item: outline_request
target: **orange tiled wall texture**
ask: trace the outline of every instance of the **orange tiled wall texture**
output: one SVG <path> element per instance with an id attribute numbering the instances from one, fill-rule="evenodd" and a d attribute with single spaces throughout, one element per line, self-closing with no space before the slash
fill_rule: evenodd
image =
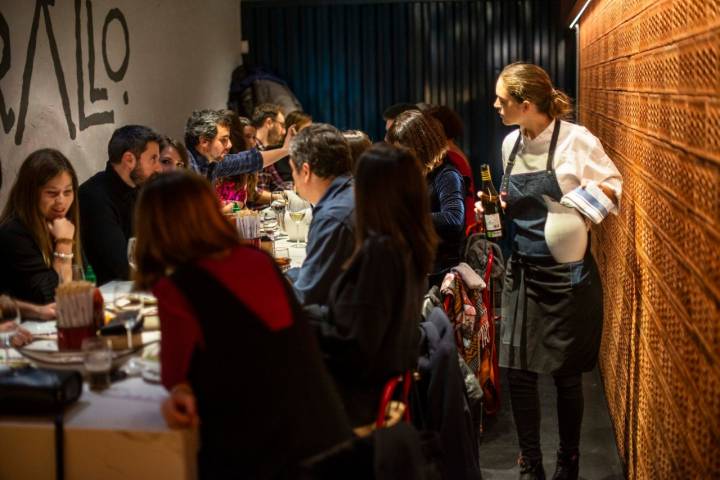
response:
<path id="1" fill-rule="evenodd" d="M 605 286 L 605 327 L 600 363 L 619 450 L 631 479 L 720 479 L 720 108 L 720 0 L 594 0 L 580 23 L 579 120 L 599 137 L 625 178 L 621 215 L 604 222 L 595 233 L 594 243 Z"/>

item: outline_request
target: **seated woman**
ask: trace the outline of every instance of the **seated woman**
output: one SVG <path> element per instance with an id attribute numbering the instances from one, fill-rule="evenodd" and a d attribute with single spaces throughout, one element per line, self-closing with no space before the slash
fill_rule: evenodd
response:
<path id="1" fill-rule="evenodd" d="M 189 172 L 175 171 L 149 181 L 139 196 L 136 211 L 136 287 L 143 289 L 151 288 L 157 299 L 162 332 L 161 349 L 162 382 L 172 394 L 162 407 L 170 426 L 190 426 L 199 423 L 201 445 L 198 462 L 200 478 L 273 478 L 288 472 L 299 461 L 323 451 L 350 438 L 352 434 L 333 384 L 325 370 L 317 343 L 290 289 L 271 257 L 259 250 L 242 245 L 235 229 L 221 214 L 219 203 L 209 183 L 203 178 Z"/>
<path id="2" fill-rule="evenodd" d="M 372 146 L 372 143 L 369 137 L 365 132 L 358 130 L 347 130 L 343 131 L 343 135 L 346 140 L 347 141 L 351 151 L 352 163 L 351 171 L 355 171 L 355 165 L 360 157 L 366 150 Z"/>
<path id="3" fill-rule="evenodd" d="M 426 286 L 426 276 L 432 267 L 437 240 L 430 218 L 429 200 L 424 179 L 417 161 L 409 150 L 379 143 L 362 154 L 357 164 L 355 182 L 356 248 L 344 271 L 331 287 L 327 306 L 310 305 L 306 307 L 326 358 L 326 363 L 336 381 L 353 427 L 371 423 L 376 415 L 383 385 L 392 377 L 416 366 L 418 357 L 420 309 Z"/>
<path id="4" fill-rule="evenodd" d="M 399 144 L 413 151 L 423 168 L 427 181 L 430 200 L 433 224 L 441 240 L 437 250 L 435 266 L 430 277 L 431 285 L 439 284 L 449 269 L 461 262 L 461 250 L 465 237 L 465 208 L 464 204 L 465 188 L 462 176 L 455 167 L 445 160 L 447 142 L 440 123 L 432 117 L 417 110 L 411 110 L 401 114 L 395 119 L 386 136 L 386 141 L 392 144 Z"/>
<path id="5" fill-rule="evenodd" d="M 159 160 L 161 165 L 162 172 L 166 173 L 173 170 L 187 168 L 189 164 L 187 150 L 182 143 L 169 137 L 164 136 L 160 144 L 160 156 Z"/>
<path id="6" fill-rule="evenodd" d="M 0 292 L 6 292 L 17 299 L 38 304 L 52 303 L 58 284 L 72 281 L 72 265 L 81 263 L 81 249 L 79 235 L 79 210 L 75 195 L 78 185 L 76 174 L 71 164 L 63 154 L 54 149 L 41 149 L 32 153 L 22 164 L 0 220 Z"/>
<path id="7" fill-rule="evenodd" d="M 447 106 L 442 105 L 430 108 L 427 113 L 441 123 L 448 146 L 448 150 L 446 156 L 446 161 L 453 165 L 461 175 L 464 181 L 465 191 L 465 218 L 466 228 L 477 222 L 474 210 L 474 204 L 476 200 L 475 193 L 476 193 L 471 166 L 466 155 L 457 144 L 455 140 L 463 135 L 464 128 L 462 120 L 458 114 Z"/>

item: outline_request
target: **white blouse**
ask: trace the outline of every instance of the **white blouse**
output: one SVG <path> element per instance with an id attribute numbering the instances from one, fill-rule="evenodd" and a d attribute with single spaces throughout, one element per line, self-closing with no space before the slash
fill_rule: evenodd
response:
<path id="1" fill-rule="evenodd" d="M 600 141 L 584 127 L 561 120 L 560 130 L 553 165 L 559 186 L 563 195 L 590 181 L 594 181 L 613 190 L 618 201 L 618 208 L 622 192 L 622 177 L 610 158 L 605 153 Z M 564 263 L 582 260 L 587 246 L 587 231 L 589 227 L 577 209 L 566 207 L 551 198 L 544 196 L 548 209 L 548 216 L 545 227 L 546 242 L 555 260 Z M 529 173 L 545 169 L 553 130 L 554 121 L 535 138 L 531 139 L 524 134 L 521 139 L 512 174 Z M 505 136 L 502 147 L 503 168 L 505 169 L 514 145 L 520 133 L 520 128 Z M 613 213 L 617 213 L 617 209 L 613 209 Z"/>

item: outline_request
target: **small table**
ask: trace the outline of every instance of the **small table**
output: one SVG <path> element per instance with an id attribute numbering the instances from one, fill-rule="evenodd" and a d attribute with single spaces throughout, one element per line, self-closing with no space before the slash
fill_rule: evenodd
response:
<path id="1" fill-rule="evenodd" d="M 197 433 L 190 430 L 172 430 L 166 426 L 160 411 L 161 402 L 168 395 L 162 386 L 149 384 L 138 378 L 130 378 L 114 384 L 98 394 L 86 388 L 78 401 L 65 410 L 65 474 L 67 479 L 155 479 L 159 478 L 192 479 L 196 477 Z M 55 479 L 54 428 L 52 417 L 34 417 L 0 416 L 0 478 L 25 479 Z"/>

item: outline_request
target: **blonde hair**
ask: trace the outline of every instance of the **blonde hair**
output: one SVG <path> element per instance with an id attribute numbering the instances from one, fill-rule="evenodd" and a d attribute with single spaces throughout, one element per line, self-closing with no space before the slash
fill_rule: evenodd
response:
<path id="1" fill-rule="evenodd" d="M 561 91 L 554 88 L 551 79 L 545 70 L 538 66 L 533 64 L 517 62 L 506 66 L 499 76 L 508 92 L 519 104 L 526 100 L 536 105 L 539 111 L 553 118 L 566 118 L 574 112 L 572 101 L 568 95 Z"/>

